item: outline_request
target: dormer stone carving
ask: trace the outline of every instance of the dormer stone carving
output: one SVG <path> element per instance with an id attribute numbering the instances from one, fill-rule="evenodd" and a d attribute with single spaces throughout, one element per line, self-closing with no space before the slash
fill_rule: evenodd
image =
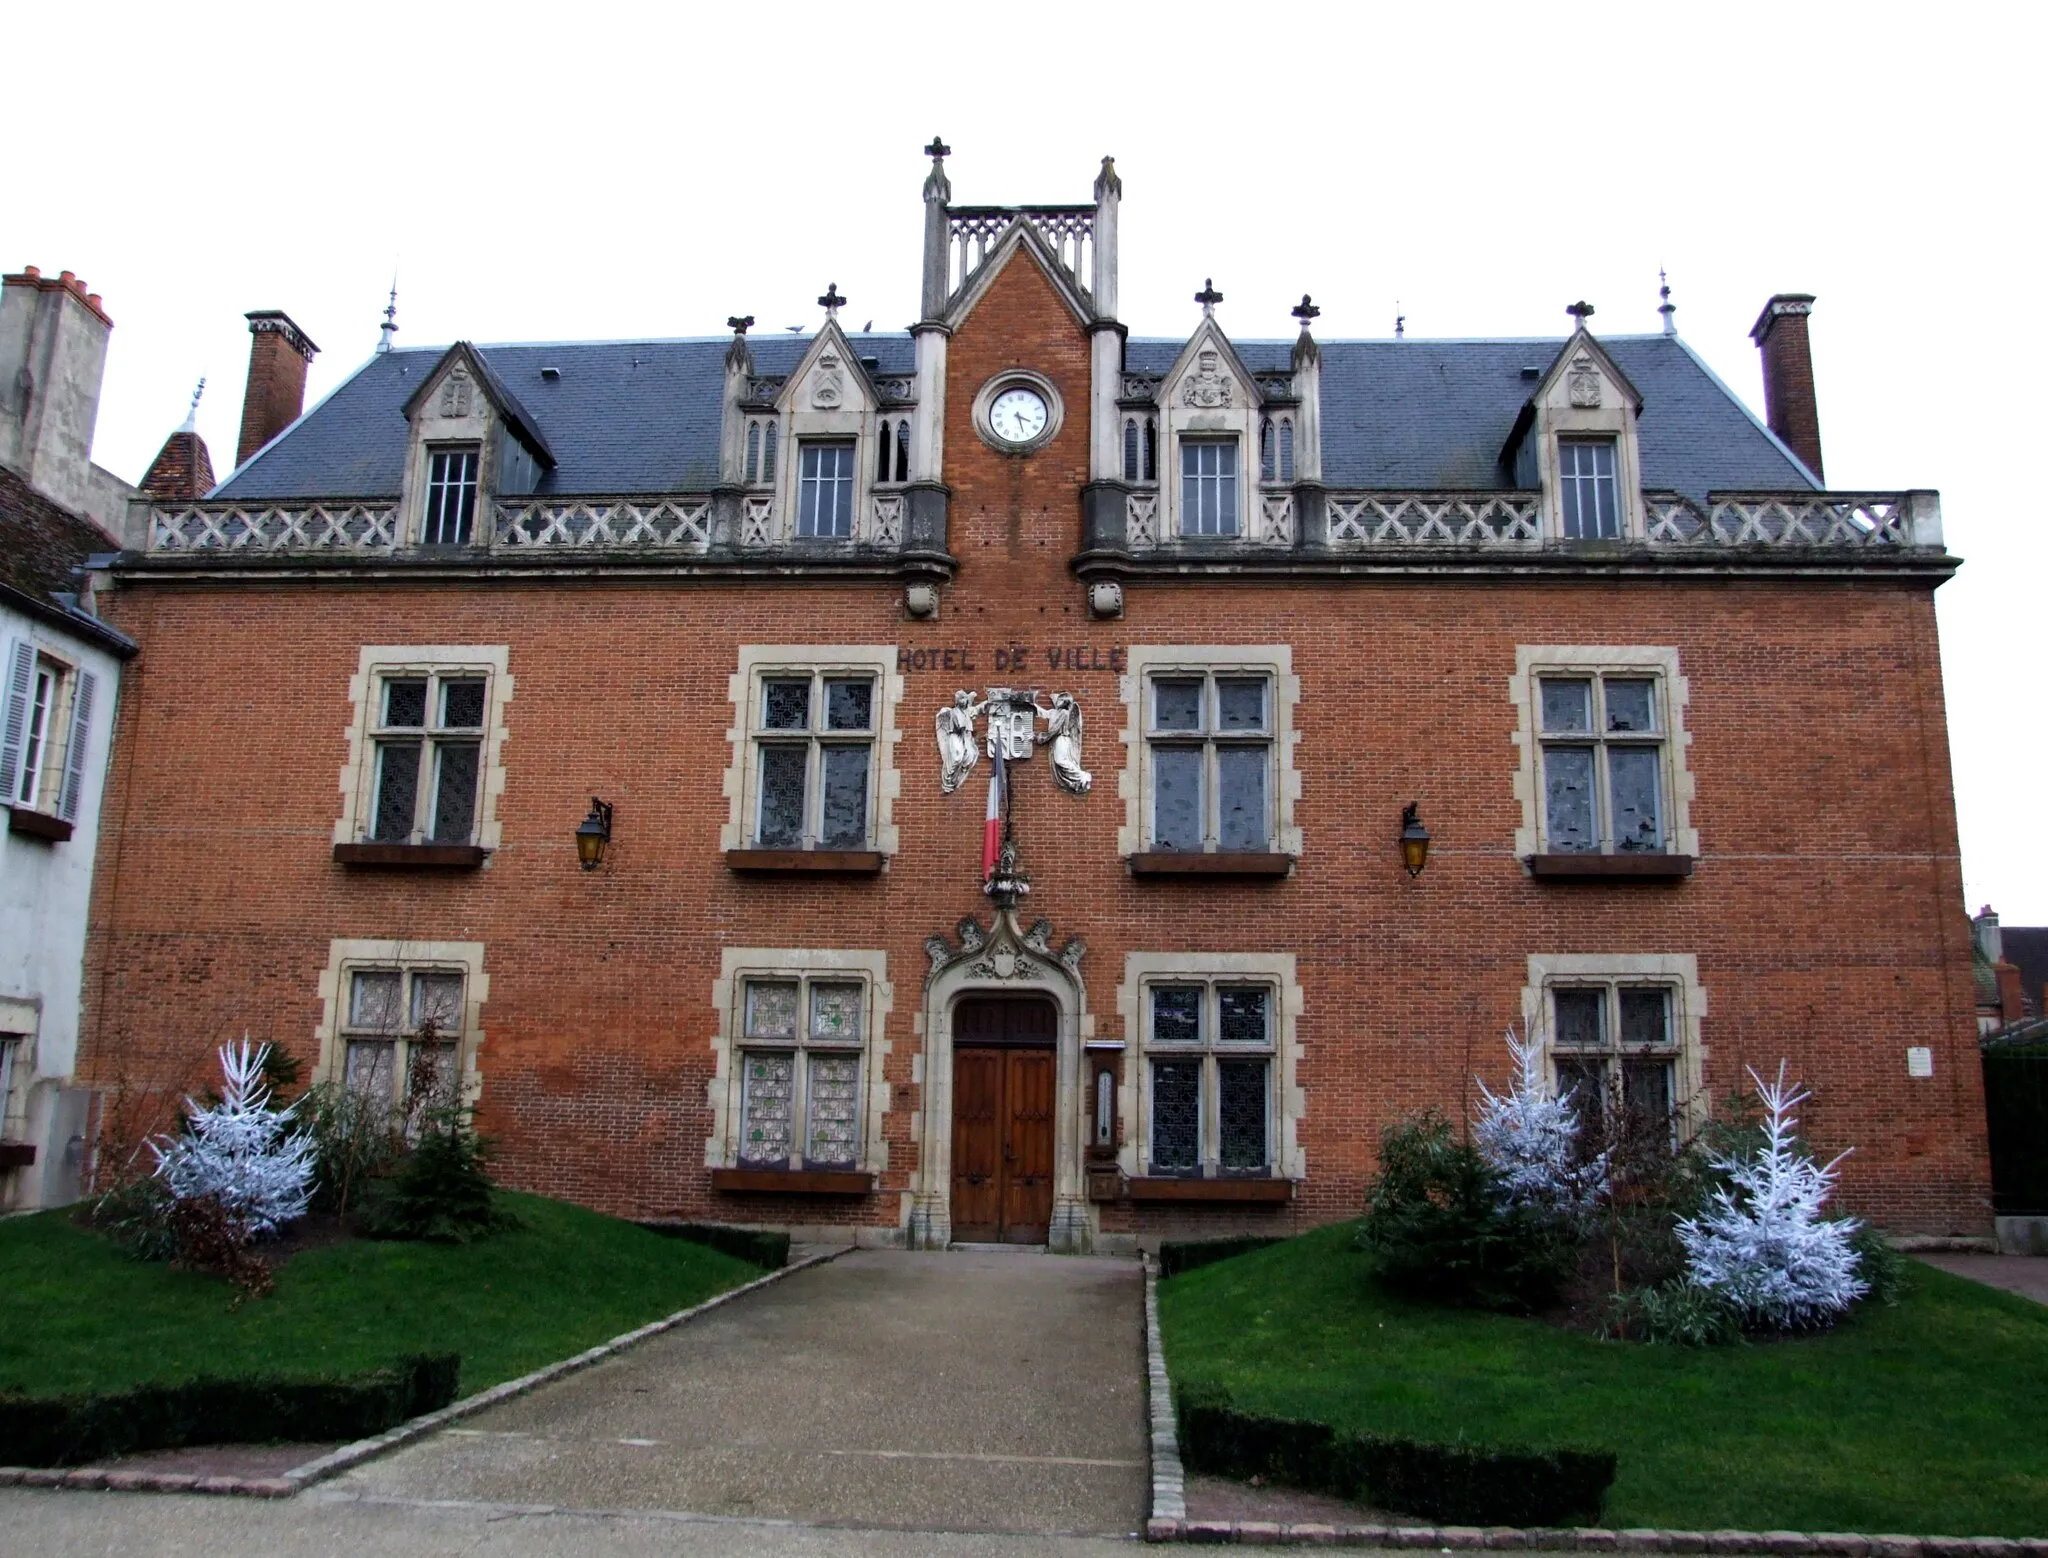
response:
<path id="1" fill-rule="evenodd" d="M 1568 402 L 1573 409 L 1599 409 L 1603 403 L 1603 388 L 1600 375 L 1589 354 L 1581 352 L 1574 358 L 1568 378 Z"/>
<path id="2" fill-rule="evenodd" d="M 469 417 L 472 401 L 473 382 L 465 369 L 458 364 L 449 371 L 443 380 L 439 400 L 439 415 L 443 420 L 458 421 Z"/>
<path id="3" fill-rule="evenodd" d="M 1182 381 L 1182 398 L 1187 406 L 1205 409 L 1224 408 L 1232 405 L 1236 382 L 1230 374 L 1219 367 L 1219 352 L 1212 348 L 1205 348 L 1197 354 L 1196 369 Z"/>

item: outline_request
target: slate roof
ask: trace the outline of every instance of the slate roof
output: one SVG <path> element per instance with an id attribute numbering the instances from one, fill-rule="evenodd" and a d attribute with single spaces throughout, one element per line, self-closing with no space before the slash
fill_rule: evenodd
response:
<path id="1" fill-rule="evenodd" d="M 92 522 L 38 493 L 14 471 L 0 466 L 0 596 L 44 620 L 97 639 L 124 653 L 132 652 L 133 644 L 111 627 L 78 608 L 75 595 L 80 583 L 76 570 L 90 556 L 118 551 L 118 542 Z"/>
<path id="2" fill-rule="evenodd" d="M 680 340 L 480 346 L 477 350 L 539 431 L 558 463 L 539 484 L 541 493 L 703 492 L 716 482 L 726 336 Z M 1534 385 L 1521 370 L 1549 368 L 1564 338 L 1512 340 L 1333 341 L 1322 344 L 1323 478 L 1333 488 L 1398 490 L 1487 489 L 1503 486 L 1500 451 Z M 1702 498 L 1710 490 L 1799 490 L 1815 483 L 1679 337 L 1603 336 L 1600 342 L 1644 397 L 1639 427 L 1645 486 Z M 397 495 L 409 430 L 400 409 L 444 355 L 445 348 L 413 348 L 377 355 L 225 483 L 217 495 L 244 500 Z M 848 338 L 879 375 L 912 373 L 914 348 L 907 333 L 862 333 Z M 813 338 L 786 334 L 752 339 L 757 374 L 790 372 Z M 1135 337 L 1126 344 L 1126 371 L 1161 374 L 1186 342 Z M 1252 372 L 1286 370 L 1292 341 L 1232 342 Z M 543 366 L 559 369 L 557 380 L 542 380 Z"/>

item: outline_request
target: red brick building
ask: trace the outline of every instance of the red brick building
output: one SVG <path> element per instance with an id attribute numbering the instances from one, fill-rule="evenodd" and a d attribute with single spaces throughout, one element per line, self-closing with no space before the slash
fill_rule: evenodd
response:
<path id="1" fill-rule="evenodd" d="M 1427 1105 L 1456 1114 L 1506 1068 L 1501 1031 L 1528 1021 L 1557 1073 L 1690 1130 L 1744 1077 L 1783 1058 L 1816 1089 L 1807 1123 L 1824 1147 L 1853 1146 L 1844 1198 L 1897 1231 L 1982 1233 L 1989 1222 L 1984 1131 L 1932 593 L 1951 572 L 1934 495 L 1823 492 L 1803 297 L 1774 298 L 1760 321 L 1772 426 L 1757 422 L 1676 335 L 1541 340 L 1317 342 L 1306 297 L 1297 341 L 1232 341 L 1213 285 L 1187 340 L 1130 339 L 1115 306 L 1120 182 L 1106 161 L 1090 205 L 959 207 L 938 156 L 927 186 L 922 319 L 903 335 L 844 331 L 834 288 L 814 335 L 706 340 L 380 350 L 322 403 L 297 415 L 310 341 L 283 314 L 257 314 L 242 463 L 205 499 L 139 510 L 108 613 L 143 649 L 124 692 L 94 911 L 84 1066 L 100 1085 L 191 1075 L 215 1040 L 248 1027 L 288 1044 L 315 1074 L 398 1100 L 411 1077 L 459 1079 L 511 1182 L 624 1214 L 853 1230 L 874 1241 L 1004 1240 L 1111 1249 L 1168 1231 L 1296 1227 L 1358 1211 L 1383 1125 Z M 984 868 L 996 748 L 1011 854 Z M 1421 871 L 1403 868 L 1404 808 L 1432 840 Z M 603 859 L 580 869 L 576 831 L 587 818 Z"/>

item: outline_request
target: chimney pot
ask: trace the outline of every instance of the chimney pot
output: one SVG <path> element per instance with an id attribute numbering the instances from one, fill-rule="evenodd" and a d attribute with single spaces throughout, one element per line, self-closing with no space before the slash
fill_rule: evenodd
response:
<path id="1" fill-rule="evenodd" d="M 1750 332 L 1762 355 L 1767 425 L 1809 469 L 1817 480 L 1825 482 L 1808 325 L 1814 298 L 1811 294 L 1777 294 L 1768 300 Z"/>
<path id="2" fill-rule="evenodd" d="M 69 286 L 75 280 L 75 276 L 73 272 L 69 270 L 62 270 L 59 279 L 61 285 Z"/>
<path id="3" fill-rule="evenodd" d="M 103 301 L 101 295 L 96 293 L 89 293 L 86 300 L 94 309 L 100 309 Z"/>
<path id="4" fill-rule="evenodd" d="M 34 265 L 26 265 L 23 269 L 22 273 L 27 279 L 34 280 L 39 279 L 41 274 L 39 268 Z"/>

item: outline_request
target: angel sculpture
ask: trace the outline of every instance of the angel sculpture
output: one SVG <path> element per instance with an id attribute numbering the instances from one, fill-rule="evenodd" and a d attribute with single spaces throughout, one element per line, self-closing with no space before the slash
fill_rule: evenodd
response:
<path id="1" fill-rule="evenodd" d="M 975 721 L 989 706 L 984 702 L 977 702 L 970 691 L 962 690 L 956 692 L 953 704 L 937 710 L 935 723 L 937 744 L 941 758 L 941 787 L 943 793 L 953 793 L 965 780 L 978 759 L 978 746 L 974 729 Z"/>
<path id="2" fill-rule="evenodd" d="M 1034 702 L 1033 706 L 1046 720 L 1046 731 L 1037 737 L 1039 744 L 1051 744 L 1050 757 L 1056 780 L 1062 788 L 1073 794 L 1086 794 L 1092 786 L 1092 775 L 1081 767 L 1081 744 L 1083 733 L 1083 717 L 1077 701 L 1070 692 L 1055 693 L 1050 709 Z"/>

